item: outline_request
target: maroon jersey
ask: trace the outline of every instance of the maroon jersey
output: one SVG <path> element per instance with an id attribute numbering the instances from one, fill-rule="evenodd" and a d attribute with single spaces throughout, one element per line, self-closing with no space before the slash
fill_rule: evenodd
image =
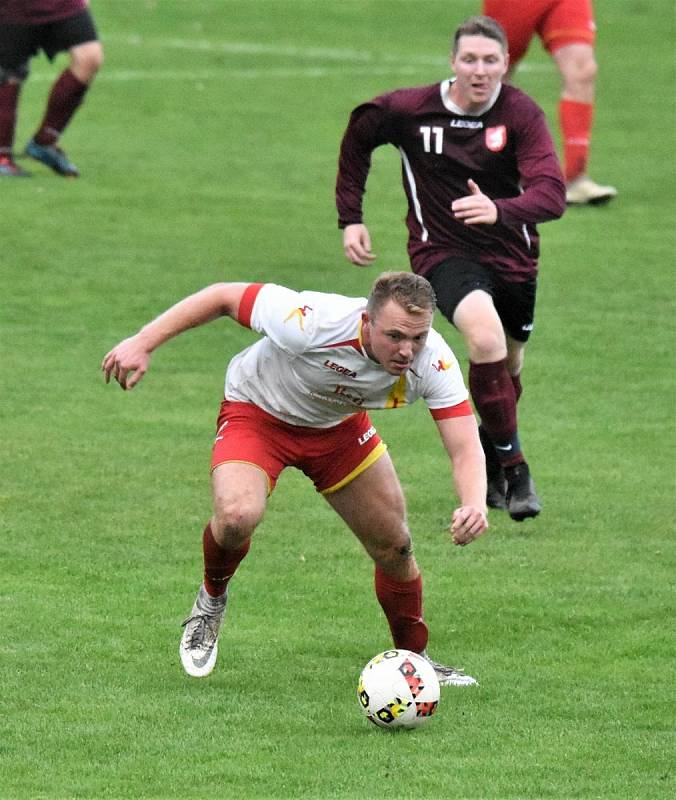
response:
<path id="1" fill-rule="evenodd" d="M 565 209 L 565 187 L 555 149 L 541 109 L 527 95 L 512 86 L 502 85 L 492 105 L 479 116 L 464 114 L 448 100 L 449 80 L 439 84 L 399 90 L 378 97 L 354 109 L 342 142 L 335 197 L 341 226 L 362 222 L 362 201 L 373 149 L 388 142 L 400 150 L 403 182 L 408 201 L 407 227 L 409 232 L 408 249 L 413 271 L 424 275 L 446 258 L 457 257 L 475 261 L 497 270 L 508 280 L 519 281 L 536 275 L 540 241 L 535 224 L 560 217 Z M 499 209 L 496 225 L 467 225 L 452 216 L 451 202 L 470 193 L 466 182 L 471 177 Z"/>
<path id="2" fill-rule="evenodd" d="M 76 15 L 87 9 L 88 5 L 87 0 L 0 0 L 0 21 L 22 25 L 37 25 L 65 19 Z"/>

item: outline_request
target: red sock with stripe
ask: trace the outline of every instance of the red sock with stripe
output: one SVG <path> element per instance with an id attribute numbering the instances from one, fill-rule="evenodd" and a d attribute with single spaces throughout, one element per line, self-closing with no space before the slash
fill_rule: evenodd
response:
<path id="1" fill-rule="evenodd" d="M 564 174 L 566 182 L 570 182 L 577 177 L 586 173 L 589 156 L 591 133 L 594 108 L 593 104 L 585 103 L 562 98 L 559 104 L 559 119 L 562 137 L 563 149 Z"/>

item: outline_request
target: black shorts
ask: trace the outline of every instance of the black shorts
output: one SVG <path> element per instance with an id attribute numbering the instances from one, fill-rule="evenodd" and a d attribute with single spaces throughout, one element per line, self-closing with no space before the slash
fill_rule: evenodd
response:
<path id="1" fill-rule="evenodd" d="M 87 10 L 72 17 L 48 23 L 35 25 L 19 25 L 4 23 L 0 26 L 0 70 L 24 79 L 28 73 L 27 65 L 29 60 L 42 49 L 51 61 L 58 52 L 69 50 L 75 46 L 99 39 L 91 13 Z"/>
<path id="2" fill-rule="evenodd" d="M 488 268 L 477 263 L 457 258 L 452 258 L 441 262 L 427 277 L 434 289 L 437 297 L 437 306 L 445 317 L 452 323 L 455 310 L 462 299 L 474 290 L 482 290 L 490 295 L 505 331 L 512 338 L 521 342 L 527 342 L 533 327 L 536 292 L 536 278 L 523 282 L 509 282 Z"/>

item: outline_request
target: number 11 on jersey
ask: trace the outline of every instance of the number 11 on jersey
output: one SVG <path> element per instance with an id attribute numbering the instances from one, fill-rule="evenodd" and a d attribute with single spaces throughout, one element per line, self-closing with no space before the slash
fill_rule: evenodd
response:
<path id="1" fill-rule="evenodd" d="M 440 126 L 429 127 L 431 126 L 421 126 L 420 131 L 423 137 L 423 143 L 424 151 L 428 153 L 431 152 L 432 134 L 434 137 L 434 152 L 437 154 L 441 154 L 443 145 L 443 128 Z"/>

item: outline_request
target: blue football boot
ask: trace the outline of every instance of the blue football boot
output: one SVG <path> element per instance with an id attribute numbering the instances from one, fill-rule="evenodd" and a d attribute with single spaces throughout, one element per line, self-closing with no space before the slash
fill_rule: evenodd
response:
<path id="1" fill-rule="evenodd" d="M 27 155 L 49 167 L 56 173 L 66 177 L 75 177 L 79 176 L 79 172 L 77 168 L 67 157 L 63 150 L 55 145 L 40 145 L 32 138 L 28 143 L 25 151 Z"/>

